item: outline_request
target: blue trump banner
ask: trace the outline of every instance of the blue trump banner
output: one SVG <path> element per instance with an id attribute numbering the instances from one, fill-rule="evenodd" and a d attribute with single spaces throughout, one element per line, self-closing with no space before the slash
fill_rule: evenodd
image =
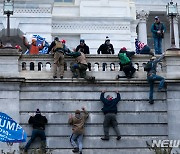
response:
<path id="1" fill-rule="evenodd" d="M 39 51 L 39 54 L 47 54 L 49 45 L 47 41 L 44 39 L 46 38 L 44 38 L 39 35 L 34 34 L 33 37 L 34 38 L 36 38 L 37 42 L 36 40 L 36 45 L 39 46 L 41 46 L 43 43 L 43 49 Z M 25 54 L 29 54 L 29 50 L 28 49 L 25 53 Z"/>
<path id="2" fill-rule="evenodd" d="M 27 135 L 20 125 L 16 123 L 13 119 L 6 114 L 1 112 L 0 113 L 0 141 L 5 142 L 9 142 L 13 143 L 20 142 L 25 142 L 27 137 Z"/>

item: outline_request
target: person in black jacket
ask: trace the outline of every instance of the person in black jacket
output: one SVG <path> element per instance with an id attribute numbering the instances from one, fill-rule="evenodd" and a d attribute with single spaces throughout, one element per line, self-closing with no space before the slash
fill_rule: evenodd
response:
<path id="1" fill-rule="evenodd" d="M 102 110 L 105 116 L 103 124 L 104 132 L 104 137 L 100 138 L 103 140 L 109 140 L 109 127 L 112 126 L 115 131 L 117 135 L 117 138 L 115 139 L 120 140 L 121 138 L 120 133 L 118 128 L 118 124 L 116 119 L 117 109 L 117 105 L 118 103 L 121 99 L 120 95 L 118 91 L 116 92 L 117 94 L 117 98 L 112 99 L 114 98 L 110 95 L 107 95 L 107 96 L 105 99 L 104 96 L 105 91 L 102 91 L 100 98 L 100 99 L 103 103 L 104 104 Z"/>
<path id="2" fill-rule="evenodd" d="M 110 40 L 108 36 L 107 36 L 105 40 L 105 43 L 100 46 L 97 51 L 97 52 L 99 55 L 101 51 L 101 54 L 114 54 L 114 50 L 113 46 L 110 42 Z"/>
<path id="3" fill-rule="evenodd" d="M 41 113 L 39 109 L 37 109 L 36 114 L 35 116 L 30 116 L 29 121 L 28 119 L 28 123 L 32 125 L 33 127 L 32 135 L 31 138 L 26 145 L 24 151 L 25 152 L 27 153 L 28 149 L 33 141 L 38 137 L 40 137 L 41 141 L 42 141 L 41 146 L 42 144 L 42 150 L 45 154 L 46 141 L 45 128 L 45 123 L 46 125 L 48 121 L 46 117 L 41 115 Z"/>
<path id="4" fill-rule="evenodd" d="M 90 54 L 89 49 L 89 47 L 85 44 L 85 40 L 84 39 L 80 39 L 80 46 L 79 44 L 76 48 L 76 51 L 80 51 L 84 53 L 85 54 Z"/>

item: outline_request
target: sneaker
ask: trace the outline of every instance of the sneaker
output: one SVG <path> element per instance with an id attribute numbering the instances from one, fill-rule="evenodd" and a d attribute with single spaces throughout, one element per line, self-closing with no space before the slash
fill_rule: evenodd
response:
<path id="1" fill-rule="evenodd" d="M 79 148 L 75 148 L 71 151 L 75 153 L 78 152 L 79 152 Z"/>
<path id="2" fill-rule="evenodd" d="M 121 138 L 121 136 L 117 136 L 117 138 L 115 139 L 120 140 Z"/>
<path id="3" fill-rule="evenodd" d="M 101 140 L 108 141 L 109 139 L 109 137 L 102 137 Z"/>
<path id="4" fill-rule="evenodd" d="M 149 104 L 154 104 L 154 100 L 149 100 Z"/>
<path id="5" fill-rule="evenodd" d="M 60 78 L 63 79 L 63 75 L 61 75 Z"/>
<path id="6" fill-rule="evenodd" d="M 57 76 L 53 76 L 54 79 L 58 77 Z"/>

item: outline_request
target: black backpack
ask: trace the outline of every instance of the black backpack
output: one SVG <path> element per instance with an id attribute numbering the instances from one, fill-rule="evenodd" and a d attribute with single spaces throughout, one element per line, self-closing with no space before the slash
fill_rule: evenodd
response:
<path id="1" fill-rule="evenodd" d="M 150 61 L 145 65 L 144 70 L 145 71 L 149 72 L 151 70 L 152 66 L 152 62 Z"/>

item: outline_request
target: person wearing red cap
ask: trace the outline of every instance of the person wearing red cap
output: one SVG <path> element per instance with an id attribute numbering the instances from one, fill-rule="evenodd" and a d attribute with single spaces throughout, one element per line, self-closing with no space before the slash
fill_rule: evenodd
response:
<path id="1" fill-rule="evenodd" d="M 16 45 L 15 48 L 18 49 L 19 52 L 22 52 L 22 49 L 20 45 Z"/>
<path id="2" fill-rule="evenodd" d="M 89 115 L 87 111 L 86 111 L 84 107 L 82 107 L 82 114 L 80 110 L 76 110 L 75 112 L 75 116 L 72 116 L 72 114 L 69 115 L 69 119 L 68 122 L 71 126 L 72 124 L 72 130 L 73 132 L 70 138 L 70 141 L 74 149 L 71 151 L 75 152 L 79 152 L 79 154 L 82 154 L 82 146 L 83 146 L 82 144 L 84 132 L 84 126 L 87 119 Z M 78 144 L 76 142 L 77 140 Z"/>
<path id="3" fill-rule="evenodd" d="M 41 144 L 43 153 L 45 153 L 46 143 L 45 127 L 45 125 L 46 125 L 48 121 L 46 117 L 41 115 L 41 113 L 39 109 L 36 110 L 36 115 L 34 116 L 30 116 L 29 121 L 28 119 L 28 123 L 32 125 L 33 127 L 32 135 L 31 138 L 26 145 L 24 149 L 24 152 L 27 153 L 28 149 L 33 141 L 38 137 L 40 137 L 41 141 Z"/>
<path id="4" fill-rule="evenodd" d="M 136 70 L 133 66 L 131 60 L 131 56 L 132 56 L 136 53 L 134 52 L 127 52 L 127 49 L 124 47 L 120 49 L 118 56 L 120 60 L 120 69 L 124 72 L 126 77 L 128 78 L 132 78 L 132 77 Z M 116 78 L 119 79 L 120 77 L 118 74 Z"/>

